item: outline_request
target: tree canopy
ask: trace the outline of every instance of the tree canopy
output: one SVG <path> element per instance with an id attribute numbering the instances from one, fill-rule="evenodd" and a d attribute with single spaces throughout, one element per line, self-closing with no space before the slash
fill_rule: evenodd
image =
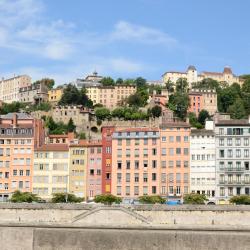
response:
<path id="1" fill-rule="evenodd" d="M 74 203 L 78 203 L 84 201 L 84 198 L 80 197 L 77 197 L 76 195 L 69 193 L 53 193 L 53 196 L 51 201 L 53 202 L 51 203 L 67 203 L 65 202 Z"/>
<path id="2" fill-rule="evenodd" d="M 99 82 L 104 86 L 111 86 L 115 85 L 115 82 L 113 78 L 109 77 L 105 77 Z"/>
<path id="3" fill-rule="evenodd" d="M 41 200 L 41 198 L 40 198 L 35 194 L 28 192 L 22 192 L 18 190 L 14 192 L 11 197 L 10 201 L 14 203 L 28 202 L 29 203 L 33 202 L 37 202 Z"/>
<path id="4" fill-rule="evenodd" d="M 91 100 L 87 97 L 85 88 L 83 88 L 80 90 L 78 90 L 76 86 L 71 84 L 69 84 L 64 90 L 60 102 L 59 100 L 59 105 L 82 105 L 86 107 L 93 107 L 93 104 Z"/>
<path id="5" fill-rule="evenodd" d="M 54 79 L 47 78 L 43 78 L 43 79 L 35 81 L 34 84 L 34 85 L 38 84 L 43 83 L 46 85 L 49 90 L 53 88 L 55 84 L 55 83 Z"/>

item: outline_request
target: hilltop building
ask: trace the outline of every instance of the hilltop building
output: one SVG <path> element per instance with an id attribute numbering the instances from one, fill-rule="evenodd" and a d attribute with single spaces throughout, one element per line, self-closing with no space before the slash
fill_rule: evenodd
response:
<path id="1" fill-rule="evenodd" d="M 225 67 L 223 71 L 224 72 L 210 72 L 204 71 L 199 74 L 198 75 L 197 69 L 193 66 L 189 66 L 186 72 L 170 71 L 165 72 L 162 76 L 165 83 L 169 81 L 169 80 L 175 84 L 179 78 L 186 78 L 189 84 L 190 89 L 193 82 L 194 83 L 204 80 L 202 79 L 210 78 L 215 80 L 219 82 L 226 82 L 230 85 L 234 83 L 237 83 L 241 85 L 243 82 L 238 76 L 234 75 L 230 67 Z"/>
<path id="2" fill-rule="evenodd" d="M 100 86 L 102 84 L 100 83 L 103 78 L 101 75 L 100 77 L 96 71 L 94 71 L 93 74 L 89 75 L 84 79 L 77 79 L 75 83 L 75 84 L 78 89 L 82 89 L 84 87 L 96 86 Z"/>

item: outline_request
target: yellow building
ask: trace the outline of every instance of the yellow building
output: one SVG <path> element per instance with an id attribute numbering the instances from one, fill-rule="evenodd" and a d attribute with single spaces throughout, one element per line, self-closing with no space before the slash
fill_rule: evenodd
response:
<path id="1" fill-rule="evenodd" d="M 88 153 L 88 148 L 87 150 L 88 145 L 87 141 L 83 140 L 80 140 L 70 144 L 69 151 L 70 156 L 69 171 L 69 192 L 76 195 L 78 197 L 83 197 L 87 200 L 87 194 L 86 190 L 87 182 L 87 171 L 88 157 L 87 159 Z"/>
<path id="2" fill-rule="evenodd" d="M 120 105 L 122 101 L 126 99 L 128 97 L 136 92 L 136 86 L 130 85 L 118 85 L 114 86 L 87 86 L 86 88 L 87 92 L 87 96 L 93 101 L 93 104 L 101 104 L 106 107 L 109 108 L 115 108 Z"/>
<path id="3" fill-rule="evenodd" d="M 57 87 L 57 88 L 49 90 L 48 93 L 49 97 L 48 101 L 49 99 L 49 102 L 55 103 L 59 102 L 63 94 L 64 88 L 62 87 Z"/>
<path id="4" fill-rule="evenodd" d="M 69 192 L 69 161 L 68 144 L 48 144 L 42 146 L 35 151 L 33 173 L 33 193 L 36 194 L 43 199 L 51 199 L 53 193 L 65 192 Z"/>

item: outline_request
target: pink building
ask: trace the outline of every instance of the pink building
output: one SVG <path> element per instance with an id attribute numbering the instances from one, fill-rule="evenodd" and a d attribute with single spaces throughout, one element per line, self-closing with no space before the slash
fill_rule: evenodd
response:
<path id="1" fill-rule="evenodd" d="M 155 195 L 160 193 L 160 136 L 159 129 L 155 128 L 129 128 L 125 129 L 116 129 L 113 134 L 112 139 L 112 175 L 111 179 L 112 186 L 111 191 L 113 195 L 132 198 L 144 195 Z"/>
<path id="2" fill-rule="evenodd" d="M 204 102 L 202 93 L 198 92 L 190 92 L 189 94 L 189 98 L 190 106 L 188 112 L 192 112 L 196 114 L 197 118 L 199 114 L 199 113 L 203 108 L 204 110 Z"/>
<path id="3" fill-rule="evenodd" d="M 160 190 L 161 195 L 171 198 L 182 198 L 184 193 L 189 193 L 189 175 L 190 171 L 189 162 L 190 140 L 189 142 L 190 132 L 190 127 L 188 123 L 182 122 L 166 122 L 160 126 L 160 137 L 161 143 L 160 154 L 161 162 L 160 166 L 161 170 L 161 176 L 160 180 L 161 192 Z"/>
<path id="4" fill-rule="evenodd" d="M 87 196 L 89 199 L 93 199 L 96 195 L 98 195 L 102 193 L 102 145 L 101 141 L 92 141 L 88 142 L 88 155 L 87 176 Z"/>

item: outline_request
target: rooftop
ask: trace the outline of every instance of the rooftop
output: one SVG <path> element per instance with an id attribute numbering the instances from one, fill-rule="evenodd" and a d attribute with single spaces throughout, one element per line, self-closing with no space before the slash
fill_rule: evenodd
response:
<path id="1" fill-rule="evenodd" d="M 43 144 L 43 145 L 35 150 L 36 151 L 68 151 L 69 148 L 67 144 Z"/>
<path id="2" fill-rule="evenodd" d="M 34 118 L 30 115 L 26 113 L 9 113 L 5 115 L 0 115 L 0 118 L 3 119 L 13 119 L 15 114 L 16 116 L 17 114 L 17 119 L 22 119 L 22 120 L 26 119 L 27 120 L 32 119 Z"/>
<path id="3" fill-rule="evenodd" d="M 214 131 L 213 130 L 199 129 L 195 129 L 191 130 L 191 135 L 197 135 L 195 136 L 200 135 L 214 135 Z"/>
<path id="4" fill-rule="evenodd" d="M 250 123 L 248 119 L 231 119 L 229 120 L 220 120 L 216 121 L 215 125 L 218 126 L 237 126 L 235 125 L 240 126 L 250 126 Z"/>
<path id="5" fill-rule="evenodd" d="M 115 132 L 156 132 L 160 130 L 157 128 L 140 127 L 139 127 L 137 128 L 128 128 L 116 129 Z"/>

